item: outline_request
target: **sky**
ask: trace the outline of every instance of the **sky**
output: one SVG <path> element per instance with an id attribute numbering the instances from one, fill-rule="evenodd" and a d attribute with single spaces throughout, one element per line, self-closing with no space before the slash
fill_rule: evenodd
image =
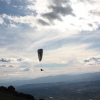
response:
<path id="1" fill-rule="evenodd" d="M 83 73 L 96 72 L 100 71 L 100 0 L 0 0 L 0 79 L 1 81 L 8 80 L 27 79 L 31 79 L 44 76 L 64 74 L 76 74 Z M 43 49 L 43 57 L 41 62 L 40 63 L 38 59 L 37 50 L 41 48 Z M 43 70 L 45 71 L 40 71 L 41 68 L 45 69 Z"/>

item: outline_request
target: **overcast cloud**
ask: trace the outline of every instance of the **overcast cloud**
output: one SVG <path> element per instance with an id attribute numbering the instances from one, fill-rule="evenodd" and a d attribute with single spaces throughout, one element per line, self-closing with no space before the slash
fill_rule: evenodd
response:
<path id="1" fill-rule="evenodd" d="M 52 0 L 52 5 L 48 6 L 48 8 L 52 11 L 41 14 L 42 17 L 47 18 L 50 22 L 54 22 L 52 21 L 57 20 L 62 21 L 61 15 L 62 16 L 68 15 L 72 14 L 72 10 L 73 11 L 70 5 L 68 5 L 68 0 L 57 0 L 59 1 Z M 64 5 L 64 6 L 63 7 L 63 5 Z M 40 21 L 40 23 L 41 23 L 41 22 Z"/>
<path id="2" fill-rule="evenodd" d="M 99 43 L 100 37 L 100 2 L 97 0 L 88 1 L 82 0 L 2 0 L 0 3 L 0 58 L 0 79 L 17 79 L 21 78 L 22 79 L 26 77 L 27 79 L 39 77 L 43 76 L 63 74 L 69 73 L 70 74 L 78 73 L 93 72 L 100 71 L 100 60 L 99 62 L 100 56 L 99 58 L 100 52 L 100 41 Z M 44 49 L 42 62 L 41 60 L 43 68 L 45 70 L 42 74 L 40 71 L 41 66 L 38 60 L 37 51 L 40 47 Z M 32 72 L 34 71 L 35 73 Z M 39 74 L 34 74 L 37 73 Z"/>
<path id="3" fill-rule="evenodd" d="M 85 58 L 79 58 L 79 62 L 83 63 L 87 65 L 100 65 L 100 55 L 97 56 Z"/>
<path id="4" fill-rule="evenodd" d="M 27 5 L 30 5 L 32 3 L 27 0 L 26 1 L 22 0 L 18 0 L 12 1 L 14 0 L 9 0 L 9 2 L 5 1 L 1 0 L 3 1 L 0 1 L 0 14 L 5 14 L 13 16 L 24 16 L 32 14 L 35 16 L 37 14 L 35 10 L 33 10 L 27 9 Z"/>

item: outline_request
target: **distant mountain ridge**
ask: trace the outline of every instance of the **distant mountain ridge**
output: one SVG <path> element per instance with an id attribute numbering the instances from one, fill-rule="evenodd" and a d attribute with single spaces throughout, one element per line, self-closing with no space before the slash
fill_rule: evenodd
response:
<path id="1" fill-rule="evenodd" d="M 93 100 L 100 100 L 100 80 L 95 80 L 97 81 L 81 82 L 72 82 L 68 83 L 64 82 L 46 83 L 30 84 L 28 84 L 17 87 L 17 91 L 25 93 L 30 93 L 28 94 L 34 95 L 37 97 L 35 98 L 42 97 L 46 100 L 51 100 L 50 96 L 51 98 L 52 96 L 52 100 L 62 100 L 61 98 L 63 98 L 63 100 L 86 100 L 90 100 L 90 98 Z"/>
<path id="2" fill-rule="evenodd" d="M 100 72 L 96 72 L 94 73 L 89 73 L 74 75 L 62 75 L 50 76 L 42 77 L 34 79 L 28 80 L 18 80 L 10 82 L 4 83 L 0 83 L 0 85 L 6 86 L 11 85 L 15 86 L 19 86 L 27 84 L 43 83 L 47 83 L 62 82 L 80 82 L 91 81 L 100 80 Z"/>

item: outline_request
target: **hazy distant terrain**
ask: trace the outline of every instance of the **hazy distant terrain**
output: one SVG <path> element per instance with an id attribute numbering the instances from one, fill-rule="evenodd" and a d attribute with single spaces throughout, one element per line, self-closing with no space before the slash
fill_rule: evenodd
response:
<path id="1" fill-rule="evenodd" d="M 72 75 L 62 75 L 52 76 L 42 77 L 34 79 L 28 80 L 18 80 L 9 82 L 1 83 L 0 84 L 0 85 L 7 86 L 11 85 L 15 86 L 19 86 L 27 84 L 43 83 L 47 83 L 58 82 L 79 82 L 92 81 L 99 80 L 100 78 L 100 72 L 96 72 L 94 73 L 88 73 L 84 74 Z"/>
<path id="2" fill-rule="evenodd" d="M 90 100 L 88 99 L 96 100 L 100 100 L 100 72 L 95 72 L 97 73 L 89 73 L 77 75 L 64 75 L 50 76 L 44 77 L 28 80 L 21 80 L 17 81 L 17 80 L 12 82 L 6 83 L 0 83 L 4 86 L 5 84 L 6 86 L 10 84 L 10 85 L 14 85 L 17 87 L 15 87 L 16 89 L 19 93 L 22 92 L 24 93 L 33 95 L 36 99 L 43 98 L 45 99 L 43 100 Z"/>
<path id="3" fill-rule="evenodd" d="M 18 87 L 17 90 L 25 93 L 28 93 L 35 96 L 37 98 L 42 97 L 46 100 L 52 99 L 53 100 L 87 100 L 91 99 L 96 100 L 100 100 L 100 80 L 98 81 L 85 82 L 71 83 L 66 83 L 64 82 L 60 83 L 62 82 L 58 83 L 60 82 L 56 83 L 47 83 L 43 84 L 45 83 L 39 84 L 30 84 Z"/>
<path id="4" fill-rule="evenodd" d="M 71 100 L 88 100 L 92 98 L 93 99 L 100 100 L 100 72 L 96 72 L 98 73 L 91 73 L 76 75 L 64 75 L 52 76 L 44 77 L 32 80 L 30 80 L 30 85 L 29 83 L 21 86 L 16 87 L 16 88 L 20 93 L 20 91 L 26 93 L 32 94 L 33 95 L 37 98 L 43 98 L 49 100 L 49 99 L 56 100 L 68 100 L 66 99 Z"/>

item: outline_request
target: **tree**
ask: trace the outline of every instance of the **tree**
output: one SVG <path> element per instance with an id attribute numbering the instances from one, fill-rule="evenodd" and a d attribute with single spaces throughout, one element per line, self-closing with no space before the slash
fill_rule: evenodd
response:
<path id="1" fill-rule="evenodd" d="M 15 92 L 15 88 L 11 85 L 7 87 L 9 88 L 8 89 L 9 91 L 14 93 Z"/>

